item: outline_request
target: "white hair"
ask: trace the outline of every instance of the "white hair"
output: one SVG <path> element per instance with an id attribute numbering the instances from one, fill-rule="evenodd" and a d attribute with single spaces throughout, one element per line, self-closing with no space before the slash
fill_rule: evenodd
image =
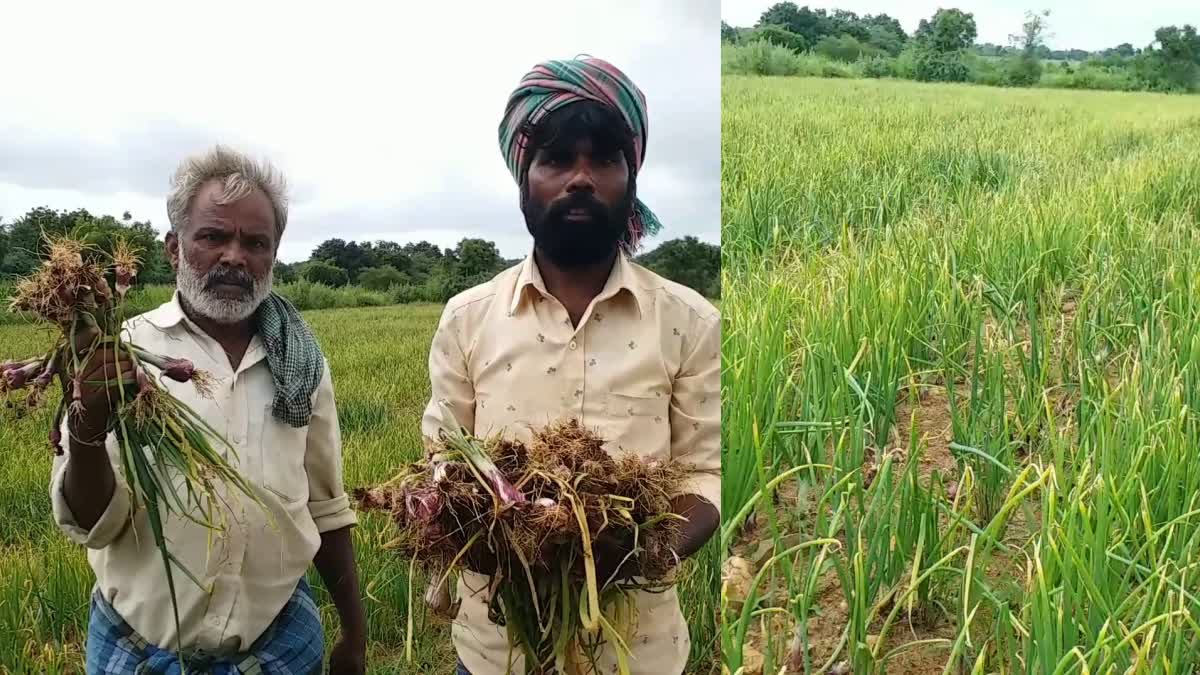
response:
<path id="1" fill-rule="evenodd" d="M 171 189 L 167 198 L 168 217 L 173 231 L 177 233 L 188 224 L 188 215 L 200 188 L 212 180 L 220 180 L 224 189 L 217 200 L 218 204 L 231 204 L 244 198 L 257 189 L 263 192 L 271 204 L 275 219 L 277 246 L 286 226 L 288 205 L 286 181 L 280 172 L 266 160 L 256 161 L 237 151 L 221 145 L 217 145 L 204 153 L 188 157 L 180 164 L 171 180 Z"/>

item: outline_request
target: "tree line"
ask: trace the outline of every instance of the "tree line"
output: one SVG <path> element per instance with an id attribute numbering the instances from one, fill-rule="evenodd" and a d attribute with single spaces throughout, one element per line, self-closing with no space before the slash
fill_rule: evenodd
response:
<path id="1" fill-rule="evenodd" d="M 896 19 L 886 14 L 859 15 L 851 11 L 816 9 L 781 1 L 768 8 L 753 27 L 734 27 L 722 21 L 723 65 L 724 72 L 772 75 L 814 75 L 832 77 L 895 77 L 921 81 L 968 82 L 998 86 L 1038 86 L 1178 92 L 1200 92 L 1200 37 L 1193 25 L 1165 26 L 1156 29 L 1153 40 L 1141 48 L 1127 42 L 1101 51 L 1050 49 L 1046 43 L 1050 35 L 1050 11 L 1028 12 L 1019 31 L 1009 36 L 1009 45 L 976 44 L 977 26 L 973 14 L 956 8 L 940 9 L 930 18 L 921 20 L 914 34 L 908 35 Z"/>
<path id="2" fill-rule="evenodd" d="M 295 263 L 275 262 L 274 280 L 285 285 L 303 281 L 335 288 L 354 286 L 387 293 L 394 302 L 443 302 L 520 261 L 504 258 L 494 242 L 477 238 L 464 238 L 453 248 L 441 248 L 427 241 L 400 243 L 385 240 L 361 242 L 332 238 L 320 243 L 305 261 Z M 47 256 L 45 237 L 69 234 L 108 253 L 120 238 L 141 249 L 143 262 L 138 281 L 142 284 L 174 284 L 174 274 L 167 257 L 164 241 L 148 221 L 137 221 L 126 211 L 121 218 L 94 215 L 83 209 L 57 211 L 41 206 L 8 223 L 0 217 L 0 283 L 32 273 Z M 687 237 L 668 241 L 634 259 L 665 277 L 688 286 L 710 298 L 720 298 L 720 247 Z"/>

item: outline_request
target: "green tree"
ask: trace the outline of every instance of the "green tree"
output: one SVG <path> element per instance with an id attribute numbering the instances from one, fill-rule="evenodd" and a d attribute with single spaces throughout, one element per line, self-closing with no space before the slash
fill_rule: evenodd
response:
<path id="1" fill-rule="evenodd" d="M 139 249 L 142 264 L 137 280 L 142 284 L 173 283 L 174 275 L 168 263 L 164 244 L 158 233 L 149 222 L 135 221 L 129 212 L 124 212 L 121 221 L 111 216 L 96 216 L 83 209 L 57 211 L 46 207 L 36 207 L 12 222 L 0 226 L 0 231 L 3 235 L 5 252 L 0 258 L 0 276 L 19 276 L 29 274 L 47 254 L 46 237 L 70 235 L 108 254 L 118 240 L 123 239 Z"/>
<path id="2" fill-rule="evenodd" d="M 1185 25 L 1181 28 L 1176 26 L 1161 27 L 1155 31 L 1156 43 L 1160 46 L 1152 52 L 1154 61 L 1158 67 L 1158 77 L 1160 88 L 1177 89 L 1187 91 L 1196 90 L 1198 73 L 1200 69 L 1200 39 L 1193 25 Z"/>
<path id="3" fill-rule="evenodd" d="M 752 40 L 759 40 L 786 48 L 796 52 L 802 52 L 807 46 L 803 37 L 782 26 L 769 24 L 757 27 L 752 35 Z"/>
<path id="4" fill-rule="evenodd" d="M 814 47 L 814 51 L 834 60 L 852 63 L 864 58 L 881 56 L 885 53 L 878 48 L 863 42 L 848 34 L 844 34 L 837 37 L 827 36 L 821 39 Z"/>
<path id="5" fill-rule="evenodd" d="M 284 284 L 294 283 L 299 277 L 295 265 L 276 260 L 273 267 L 273 276 L 274 282 Z"/>
<path id="6" fill-rule="evenodd" d="M 813 44 L 825 35 L 831 33 L 831 25 L 830 18 L 823 9 L 813 11 L 806 6 L 801 8 L 792 2 L 780 2 L 770 7 L 761 15 L 758 26 L 773 25 L 781 26 L 792 32 L 801 36 L 806 44 Z"/>
<path id="7" fill-rule="evenodd" d="M 349 281 L 346 271 L 327 260 L 313 260 L 305 263 L 301 275 L 305 280 L 336 288 L 345 286 Z"/>
<path id="8" fill-rule="evenodd" d="M 973 14 L 963 12 L 958 9 L 939 9 L 930 20 L 921 20 L 913 37 L 923 46 L 936 52 L 945 53 L 961 52 L 972 45 L 977 35 L 977 29 Z"/>
<path id="9" fill-rule="evenodd" d="M 664 277 L 689 287 L 710 298 L 720 298 L 720 246 L 699 241 L 696 237 L 688 236 L 665 242 L 655 249 L 636 258 L 636 262 Z"/>
<path id="10" fill-rule="evenodd" d="M 1045 10 L 1040 13 L 1027 11 L 1021 33 L 1010 35 L 1010 44 L 1021 52 L 1010 62 L 1008 70 L 1008 82 L 1015 86 L 1032 86 L 1040 80 L 1042 72 L 1042 52 L 1047 51 L 1045 41 L 1048 36 L 1048 24 L 1049 10 Z"/>
<path id="11" fill-rule="evenodd" d="M 329 261 L 346 272 L 351 282 L 356 282 L 359 271 L 373 265 L 372 254 L 372 248 L 370 244 L 363 245 L 353 241 L 347 242 L 339 238 L 334 238 L 322 242 L 313 252 L 311 259 Z"/>
<path id="12" fill-rule="evenodd" d="M 917 80 L 928 81 L 960 82 L 968 80 L 969 71 L 964 58 L 966 49 L 972 45 L 977 34 L 975 22 L 972 14 L 956 9 L 939 9 L 929 21 L 922 19 L 913 37 L 917 45 L 913 75 Z"/>
<path id="13" fill-rule="evenodd" d="M 725 42 L 736 43 L 738 40 L 738 35 L 737 30 L 723 20 L 721 22 L 721 40 Z"/>
<path id="14" fill-rule="evenodd" d="M 390 265 L 363 269 L 359 276 L 359 283 L 366 288 L 377 291 L 386 291 L 395 286 L 400 286 L 409 282 L 408 276 Z"/>

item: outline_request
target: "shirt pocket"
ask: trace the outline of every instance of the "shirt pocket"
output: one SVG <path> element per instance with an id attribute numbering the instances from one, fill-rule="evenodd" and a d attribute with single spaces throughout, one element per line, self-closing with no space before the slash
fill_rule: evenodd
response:
<path id="1" fill-rule="evenodd" d="M 667 397 L 651 395 L 637 395 L 614 392 L 608 395 L 605 404 L 605 413 L 601 429 L 602 434 L 607 442 L 607 449 L 614 453 L 635 452 L 640 455 L 657 455 L 660 448 L 668 448 L 670 435 L 669 412 L 669 401 Z"/>
<path id="2" fill-rule="evenodd" d="M 613 392 L 608 395 L 606 403 L 606 412 L 609 416 L 617 418 L 664 418 L 669 404 L 666 398 L 659 396 L 636 395 Z"/>
<path id="3" fill-rule="evenodd" d="M 308 499 L 308 486 L 307 475 L 304 463 L 307 445 L 308 426 L 296 428 L 274 418 L 273 405 L 269 404 L 259 410 L 258 422 L 260 431 L 258 450 L 261 454 L 262 480 L 263 486 L 286 502 L 294 503 Z"/>

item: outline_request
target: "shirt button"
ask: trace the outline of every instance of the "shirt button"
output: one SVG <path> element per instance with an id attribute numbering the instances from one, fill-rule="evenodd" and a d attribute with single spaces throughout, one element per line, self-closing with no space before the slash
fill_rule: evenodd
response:
<path id="1" fill-rule="evenodd" d="M 577 342 L 573 339 L 569 344 L 569 348 L 573 351 L 577 349 Z"/>

